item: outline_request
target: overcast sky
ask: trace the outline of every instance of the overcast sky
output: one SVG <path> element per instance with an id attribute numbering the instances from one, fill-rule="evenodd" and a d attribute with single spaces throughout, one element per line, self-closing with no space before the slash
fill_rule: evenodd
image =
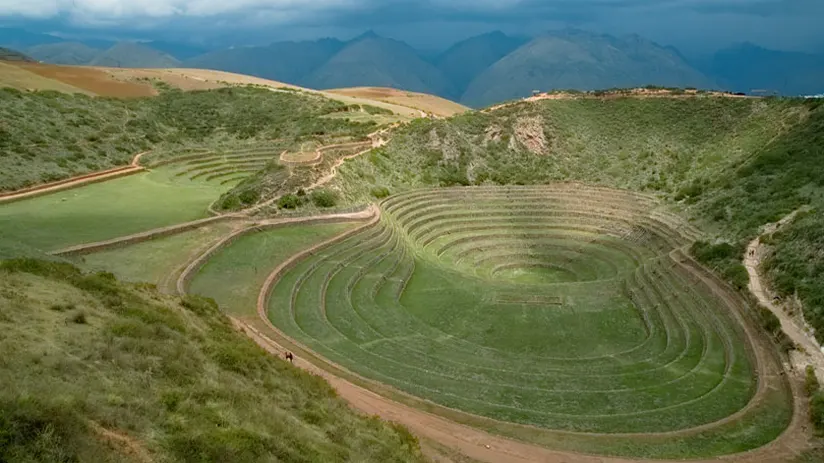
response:
<path id="1" fill-rule="evenodd" d="M 467 37 L 494 30 L 534 36 L 544 30 L 573 27 L 619 35 L 636 33 L 666 45 L 674 45 L 688 54 L 708 52 L 735 43 L 747 41 L 777 49 L 824 52 L 824 0 L 0 0 L 0 24 L 62 34 L 113 38 L 190 40 L 223 45 L 259 44 L 277 40 L 310 39 L 329 36 L 349 38 L 371 28 L 383 35 L 404 40 L 422 49 L 438 49 Z"/>

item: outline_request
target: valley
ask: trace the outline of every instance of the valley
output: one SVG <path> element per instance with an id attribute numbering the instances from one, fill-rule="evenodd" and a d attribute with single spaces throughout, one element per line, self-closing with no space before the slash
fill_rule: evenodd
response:
<path id="1" fill-rule="evenodd" d="M 817 100 L 744 97 L 712 91 L 656 88 L 539 94 L 478 110 L 429 94 L 370 87 L 315 90 L 210 70 L 81 68 L 7 62 L 0 69 L 0 96 L 0 131 L 0 313 L 2 370 L 13 382 L 0 396 L 4 459 L 40 454 L 40 460 L 119 461 L 607 461 L 809 462 L 820 456 L 823 391 L 805 384 L 805 362 L 790 362 L 802 344 L 748 288 L 753 270 L 775 294 L 803 313 L 815 336 L 824 333 L 820 245 L 824 106 Z M 105 84 L 74 93 L 77 70 L 96 73 Z M 746 260 L 748 246 L 759 237 L 759 264 Z M 800 210 L 775 230 L 761 228 Z"/>

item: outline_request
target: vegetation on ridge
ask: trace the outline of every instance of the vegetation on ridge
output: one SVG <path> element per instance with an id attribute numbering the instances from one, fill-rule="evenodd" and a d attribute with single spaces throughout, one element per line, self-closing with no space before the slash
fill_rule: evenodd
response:
<path id="1" fill-rule="evenodd" d="M 0 191 L 11 190 L 75 175 L 127 164 L 136 153 L 152 149 L 175 151 L 194 146 L 201 147 L 243 141 L 297 140 L 310 137 L 344 135 L 359 137 L 375 130 L 375 123 L 357 123 L 345 119 L 320 117 L 346 110 L 346 104 L 310 94 L 247 87 L 188 92 L 166 89 L 157 97 L 130 99 L 101 98 L 52 92 L 22 92 L 11 89 L 0 89 L 0 168 Z"/>

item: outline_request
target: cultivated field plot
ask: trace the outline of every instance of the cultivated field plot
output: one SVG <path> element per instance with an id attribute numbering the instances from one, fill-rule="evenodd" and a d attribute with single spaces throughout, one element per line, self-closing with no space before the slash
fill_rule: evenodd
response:
<path id="1" fill-rule="evenodd" d="M 175 176 L 190 180 L 200 180 L 208 182 L 215 182 L 221 185 L 232 186 L 264 168 L 268 163 L 278 162 L 280 155 L 287 145 L 281 142 L 274 142 L 260 145 L 218 150 L 209 150 L 205 149 L 163 154 L 149 158 L 148 165 L 162 165 L 174 171 Z"/>
<path id="2" fill-rule="evenodd" d="M 350 223 L 293 225 L 262 231 L 254 232 L 240 237 L 211 257 L 190 282 L 188 292 L 214 298 L 225 312 L 237 316 L 245 315 L 254 318 L 256 302 L 259 290 L 271 270 L 291 256 L 310 246 L 353 227 Z"/>
<path id="3" fill-rule="evenodd" d="M 561 184 L 547 186 L 424 190 L 392 197 L 383 203 L 383 218 L 376 226 L 312 254 L 283 273 L 272 289 L 268 306 L 270 319 L 283 333 L 317 353 L 355 373 L 448 408 L 421 406 L 461 421 L 520 438 L 578 451 L 665 458 L 712 456 L 755 448 L 774 440 L 788 424 L 791 413 L 790 390 L 761 336 L 751 327 L 739 302 L 679 250 L 699 236 L 696 230 L 664 211 L 649 197 L 623 191 Z"/>
<path id="4" fill-rule="evenodd" d="M 208 206 L 231 187 L 216 180 L 208 181 L 200 177 L 194 180 L 176 175 L 176 171 L 170 167 L 156 168 L 152 171 L 6 204 L 0 204 L 0 235 L 3 240 L 22 243 L 45 251 L 52 251 L 73 245 L 104 240 L 207 217 Z"/>
<path id="5" fill-rule="evenodd" d="M 154 239 L 148 241 L 96 252 L 70 258 L 76 265 L 85 271 L 107 271 L 116 275 L 120 280 L 132 282 L 145 282 L 157 285 L 162 291 L 171 292 L 175 291 L 176 273 L 182 271 L 186 263 L 200 253 L 206 251 L 211 244 L 246 223 L 239 221 L 224 221 L 206 225 L 196 229 L 173 235 Z"/>

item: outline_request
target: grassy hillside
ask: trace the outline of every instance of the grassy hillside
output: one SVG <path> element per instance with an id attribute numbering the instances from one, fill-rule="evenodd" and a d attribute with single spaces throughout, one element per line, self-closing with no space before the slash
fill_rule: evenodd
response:
<path id="1" fill-rule="evenodd" d="M 136 153 L 157 148 L 181 148 L 193 145 L 203 146 L 219 142 L 230 143 L 234 140 L 293 140 L 342 134 L 358 136 L 374 130 L 374 123 L 359 123 L 340 118 L 320 117 L 345 110 L 345 104 L 318 96 L 299 93 L 250 88 L 225 88 L 211 91 L 185 92 L 169 90 L 156 97 L 124 100 L 47 92 L 25 93 L 10 89 L 0 90 L 0 190 L 10 190 L 128 163 Z"/>
<path id="2" fill-rule="evenodd" d="M 0 61 L 19 61 L 30 62 L 34 61 L 32 58 L 20 52 L 11 49 L 0 47 Z"/>
<path id="3" fill-rule="evenodd" d="M 306 76 L 318 68 L 326 62 L 345 45 L 336 39 L 324 39 L 316 41 L 290 42 L 282 42 L 274 43 L 264 47 L 239 47 L 214 51 L 194 57 L 184 62 L 185 67 L 223 70 L 243 74 L 252 75 L 294 84 L 301 84 Z"/>
<path id="4" fill-rule="evenodd" d="M 707 88 L 713 85 L 711 81 L 692 67 L 676 52 L 637 36 L 631 36 L 619 38 L 573 30 L 553 33 L 538 37 L 509 54 L 475 77 L 461 98 L 461 102 L 473 106 L 484 106 L 511 99 L 528 95 L 534 90 L 546 91 L 556 89 L 592 90 L 616 87 L 633 87 L 651 84 L 666 86 Z"/>
<path id="5" fill-rule="evenodd" d="M 0 343 L 0 369 L 5 385 L 0 395 L 0 460 L 20 462 L 51 461 L 59 462 L 196 461 L 421 461 L 417 443 L 407 431 L 375 419 L 358 416 L 334 393 L 328 383 L 271 356 L 233 328 L 210 300 L 165 298 L 146 286 L 122 286 L 108 273 L 84 275 L 69 265 L 23 260 L 0 263 L 0 326 L 4 335 Z"/>
<path id="6" fill-rule="evenodd" d="M 366 86 L 389 87 L 419 92 L 431 93 L 447 97 L 453 95 L 452 85 L 439 70 L 419 57 L 413 48 L 402 42 L 377 36 L 370 33 L 356 39 L 349 43 L 341 50 L 304 80 L 304 84 L 310 88 L 325 89 Z"/>
<path id="7" fill-rule="evenodd" d="M 121 42 L 95 56 L 88 64 L 95 66 L 122 67 L 133 68 L 173 68 L 179 65 L 180 61 L 173 57 L 167 54 L 149 47 L 137 43 Z"/>
<path id="8" fill-rule="evenodd" d="M 41 61 L 54 64 L 73 65 L 84 65 L 89 63 L 97 57 L 102 51 L 91 47 L 82 43 L 76 42 L 63 42 L 59 43 L 45 44 L 32 47 L 26 50 L 29 55 Z"/>
<path id="9" fill-rule="evenodd" d="M 445 121 L 418 121 L 399 131 L 389 145 L 343 167 L 337 185 L 348 199 L 354 201 L 423 186 L 539 184 L 553 181 L 574 180 L 657 193 L 688 213 L 716 238 L 733 243 L 733 262 L 740 262 L 745 242 L 757 234 L 759 228 L 806 204 L 820 210 L 824 202 L 824 107 L 817 101 L 710 98 L 654 99 L 627 98 L 606 100 L 561 100 L 516 105 L 490 113 L 471 113 Z M 765 266 L 781 295 L 799 294 L 808 318 L 824 341 L 824 285 L 820 233 L 824 220 L 819 212 L 804 216 L 773 239 L 776 252 Z M 718 268 L 731 276 L 740 273 L 726 268 Z"/>

